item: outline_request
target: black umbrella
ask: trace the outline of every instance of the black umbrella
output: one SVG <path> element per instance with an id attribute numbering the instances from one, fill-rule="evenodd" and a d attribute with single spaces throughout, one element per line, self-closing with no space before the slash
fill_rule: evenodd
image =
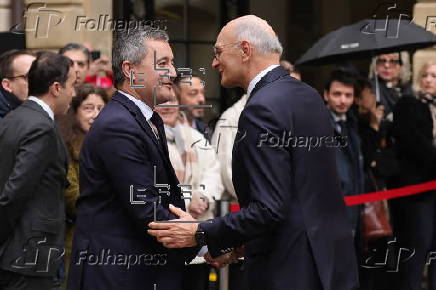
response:
<path id="1" fill-rule="evenodd" d="M 371 57 L 378 54 L 425 48 L 436 44 L 436 36 L 432 33 L 406 19 L 367 19 L 351 25 L 345 26 L 327 34 L 314 44 L 301 58 L 297 60 L 296 65 L 337 63 L 353 59 Z"/>

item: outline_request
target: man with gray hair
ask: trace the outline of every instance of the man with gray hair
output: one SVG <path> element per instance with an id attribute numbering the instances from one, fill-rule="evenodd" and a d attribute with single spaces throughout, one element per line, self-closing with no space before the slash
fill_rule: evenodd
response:
<path id="1" fill-rule="evenodd" d="M 147 27 L 143 30 L 137 30 L 120 34 L 115 41 L 112 52 L 114 80 L 117 91 L 95 120 L 83 143 L 80 159 L 80 196 L 77 203 L 77 217 L 68 285 L 69 290 L 117 290 L 121 289 L 138 290 L 151 290 L 158 289 L 177 290 L 181 289 L 183 269 L 185 262 L 193 258 L 197 249 L 166 249 L 146 232 L 148 223 L 152 221 L 173 219 L 178 217 L 168 210 L 169 204 L 185 209 L 185 205 L 176 175 L 170 161 L 162 119 L 153 110 L 156 105 L 168 101 L 172 95 L 173 80 L 177 74 L 173 65 L 174 57 L 165 32 Z"/>
<path id="2" fill-rule="evenodd" d="M 245 258 L 245 276 L 249 290 L 322 290 L 351 290 L 357 288 L 357 264 L 354 252 L 351 227 L 347 220 L 344 202 L 341 196 L 337 173 L 335 167 L 335 151 L 328 143 L 319 141 L 333 136 L 333 131 L 329 121 L 329 114 L 320 96 L 314 89 L 290 76 L 279 64 L 282 48 L 276 34 L 267 22 L 253 15 L 238 18 L 228 23 L 219 33 L 215 46 L 215 57 L 212 64 L 220 73 L 222 85 L 226 87 L 241 87 L 247 90 L 248 100 L 239 118 L 238 130 L 233 149 L 232 167 L 234 188 L 242 210 L 200 224 L 178 223 L 151 223 L 149 232 L 168 248 L 176 248 L 207 245 L 209 253 L 204 257 L 214 265 L 221 266 L 231 262 L 243 254 Z M 280 139 L 284 134 L 304 141 L 297 144 L 277 144 L 276 140 Z M 193 219 L 181 209 L 171 207 L 172 212 L 180 216 L 182 222 Z M 312 145 L 309 149 L 306 144 L 310 139 Z"/>

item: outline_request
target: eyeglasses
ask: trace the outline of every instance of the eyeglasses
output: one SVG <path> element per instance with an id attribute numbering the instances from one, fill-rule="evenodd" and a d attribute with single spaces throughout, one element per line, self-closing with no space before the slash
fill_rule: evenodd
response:
<path id="1" fill-rule="evenodd" d="M 24 75 L 20 75 L 16 76 L 4 77 L 10 79 L 22 78 L 27 81 L 28 77 L 28 75 L 26 74 Z"/>
<path id="2" fill-rule="evenodd" d="M 239 42 L 235 42 L 222 45 L 218 47 L 214 47 L 213 50 L 214 55 L 214 59 L 219 60 L 220 56 L 223 51 L 223 48 L 227 46 L 239 44 L 241 42 L 237 41 Z"/>
<path id="3" fill-rule="evenodd" d="M 399 59 L 389 59 L 391 60 L 387 59 L 377 58 L 376 61 L 376 65 L 387 65 L 385 64 L 394 65 L 399 65 L 401 64 L 401 60 Z"/>

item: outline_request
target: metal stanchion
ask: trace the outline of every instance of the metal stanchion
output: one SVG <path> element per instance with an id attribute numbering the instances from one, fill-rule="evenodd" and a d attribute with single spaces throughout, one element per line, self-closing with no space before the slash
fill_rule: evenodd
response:
<path id="1" fill-rule="evenodd" d="M 220 269 L 219 272 L 219 289 L 222 290 L 228 290 L 229 288 L 229 267 L 228 265 L 225 267 Z M 220 204 L 219 211 L 219 215 L 222 216 L 226 215 L 229 212 L 230 202 L 226 200 L 221 200 L 219 204 Z"/>

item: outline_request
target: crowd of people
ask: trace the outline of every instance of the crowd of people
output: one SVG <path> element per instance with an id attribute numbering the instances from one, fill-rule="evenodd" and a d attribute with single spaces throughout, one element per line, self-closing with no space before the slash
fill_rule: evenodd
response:
<path id="1" fill-rule="evenodd" d="M 177 75 L 173 62 L 174 57 L 165 31 L 146 29 L 116 36 L 111 63 L 105 55 L 95 57 L 89 44 L 68 43 L 59 52 L 12 50 L 0 55 L 0 289 L 175 289 L 208 290 L 210 268 L 230 265 L 230 289 L 305 289 L 420 290 L 425 276 L 429 289 L 436 289 L 436 266 L 428 262 L 429 253 L 436 250 L 436 200 L 434 190 L 415 195 L 345 207 L 344 197 L 424 183 L 436 179 L 436 61 L 426 62 L 418 72 L 417 88 L 411 85 L 408 53 L 400 52 L 374 56 L 366 77 L 351 66 L 339 66 L 330 74 L 320 95 L 302 81 L 300 71 L 286 60 L 280 60 L 282 48 L 274 31 L 265 21 L 253 16 L 244 16 L 228 23 L 218 35 L 212 65 L 220 74 L 223 87 L 243 87 L 247 92 L 220 116 L 213 129 L 204 122 L 205 82 L 199 75 Z M 287 146 L 257 146 L 263 133 L 281 136 L 283 131 L 297 137 L 331 137 L 340 142 L 329 148 L 322 146 L 309 150 L 297 142 Z M 375 233 L 368 230 L 367 212 L 374 209 L 388 223 Z M 220 199 L 240 204 L 240 210 L 223 217 L 217 217 L 217 203 Z M 402 248 L 412 253 L 405 258 Z"/>

